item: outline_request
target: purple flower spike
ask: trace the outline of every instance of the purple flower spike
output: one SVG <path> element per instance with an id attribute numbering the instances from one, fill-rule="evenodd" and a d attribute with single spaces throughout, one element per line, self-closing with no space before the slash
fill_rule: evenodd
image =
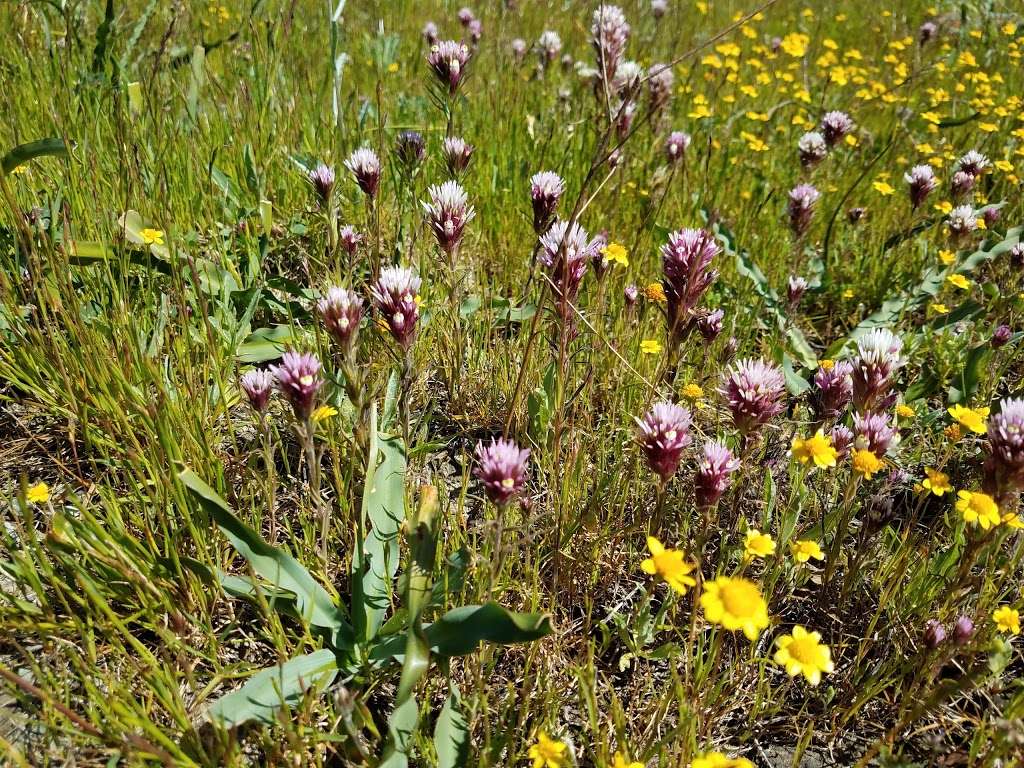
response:
<path id="1" fill-rule="evenodd" d="M 918 30 L 918 40 L 920 45 L 924 46 L 936 36 L 938 29 L 937 25 L 931 21 L 925 21 L 920 26 Z"/>
<path id="2" fill-rule="evenodd" d="M 406 169 L 411 171 L 418 167 L 425 157 L 426 151 L 425 141 L 419 132 L 411 130 L 399 132 L 396 138 L 396 153 L 399 160 Z"/>
<path id="3" fill-rule="evenodd" d="M 835 418 L 843 412 L 852 399 L 853 393 L 853 364 L 846 360 L 835 361 L 831 367 L 819 367 L 814 376 L 815 391 L 812 397 L 815 411 L 819 418 Z"/>
<path id="4" fill-rule="evenodd" d="M 787 289 L 787 299 L 789 306 L 796 309 L 808 287 L 807 280 L 801 276 L 790 276 Z"/>
<path id="5" fill-rule="evenodd" d="M 537 50 L 542 66 L 545 67 L 551 64 L 557 60 L 562 49 L 563 44 L 559 34 L 552 30 L 545 30 L 539 37 L 537 41 Z"/>
<path id="6" fill-rule="evenodd" d="M 849 428 L 842 424 L 838 424 L 831 430 L 830 435 L 833 447 L 837 453 L 837 458 L 841 460 L 847 457 L 854 442 L 855 438 L 853 433 Z"/>
<path id="7" fill-rule="evenodd" d="M 425 41 L 431 46 L 436 45 L 439 39 L 438 34 L 438 29 L 435 23 L 431 21 L 427 21 L 424 25 L 422 32 Z"/>
<path id="8" fill-rule="evenodd" d="M 961 615 L 955 622 L 952 635 L 954 643 L 959 646 L 966 645 L 973 638 L 975 631 L 975 627 L 973 622 L 969 617 Z"/>
<path id="9" fill-rule="evenodd" d="M 1011 489 L 1024 489 L 1024 399 L 1007 399 L 1000 402 L 999 412 L 989 418 L 987 430 L 989 445 L 989 456 L 985 464 L 986 486 L 1000 495 Z"/>
<path id="10" fill-rule="evenodd" d="M 339 242 L 341 246 L 350 257 L 354 255 L 365 238 L 355 228 L 350 225 L 344 225 L 339 232 Z"/>
<path id="11" fill-rule="evenodd" d="M 897 432 L 889 423 L 889 414 L 882 412 L 877 413 L 855 414 L 853 419 L 856 438 L 854 446 L 859 450 L 867 450 L 880 457 L 887 452 L 891 443 Z"/>
<path id="12" fill-rule="evenodd" d="M 976 177 L 963 171 L 955 171 L 951 178 L 950 187 L 952 197 L 960 198 L 964 197 L 972 191 L 976 182 Z"/>
<path id="13" fill-rule="evenodd" d="M 925 624 L 923 635 L 923 640 L 926 648 L 933 650 L 940 646 L 946 640 L 946 632 L 940 621 L 933 619 L 929 619 Z"/>
<path id="14" fill-rule="evenodd" d="M 759 359 L 745 359 L 739 361 L 727 371 L 720 393 L 726 398 L 735 427 L 744 435 L 748 435 L 756 431 L 784 409 L 785 380 L 782 371 L 772 364 Z"/>
<path id="15" fill-rule="evenodd" d="M 326 327 L 344 351 L 348 352 L 354 348 L 363 313 L 363 299 L 353 291 L 341 287 L 333 286 L 328 288 L 324 296 L 318 300 L 316 307 Z"/>
<path id="16" fill-rule="evenodd" d="M 601 4 L 594 13 L 591 32 L 599 70 L 604 81 L 610 83 L 614 77 L 624 54 L 626 44 L 631 30 L 622 11 L 618 6 Z"/>
<path id="17" fill-rule="evenodd" d="M 471 55 L 469 48 L 464 44 L 451 40 L 446 40 L 432 44 L 427 61 L 440 83 L 446 87 L 451 95 L 455 94 L 464 78 L 467 64 Z"/>
<path id="18" fill-rule="evenodd" d="M 280 365 L 270 366 L 269 370 L 273 373 L 279 390 L 290 403 L 297 419 L 302 422 L 308 421 L 314 408 L 316 394 L 325 382 L 320 375 L 321 363 L 313 353 L 284 352 Z"/>
<path id="19" fill-rule="evenodd" d="M 642 450 L 652 471 L 665 483 L 673 476 L 678 468 L 683 450 L 691 443 L 691 437 L 688 430 L 691 422 L 691 414 L 687 409 L 671 402 L 660 402 L 653 405 L 651 409 L 638 423 L 640 430 L 640 440 Z"/>
<path id="20" fill-rule="evenodd" d="M 832 147 L 842 140 L 854 130 L 855 126 L 851 118 L 845 113 L 841 111 L 832 111 L 827 113 L 822 117 L 820 130 L 825 141 L 828 146 Z"/>
<path id="21" fill-rule="evenodd" d="M 886 328 L 876 328 L 858 340 L 858 354 L 854 360 L 853 381 L 853 402 L 858 411 L 863 412 L 887 409 L 890 405 L 895 394 L 891 391 L 894 373 L 905 364 L 901 357 L 903 343 L 901 339 Z"/>
<path id="22" fill-rule="evenodd" d="M 651 108 L 656 111 L 663 109 L 670 102 L 675 82 L 675 77 L 671 65 L 656 63 L 649 67 L 648 85 L 651 102 Z"/>
<path id="23" fill-rule="evenodd" d="M 739 469 L 740 462 L 724 444 L 714 441 L 709 441 L 704 444 L 702 455 L 698 461 L 694 482 L 695 495 L 698 508 L 703 510 L 713 508 L 730 485 L 732 474 Z"/>
<path id="24" fill-rule="evenodd" d="M 667 160 L 671 165 L 680 161 L 691 142 L 691 138 L 689 134 L 681 131 L 674 131 L 669 136 L 665 145 L 665 151 Z"/>
<path id="25" fill-rule="evenodd" d="M 243 374 L 240 379 L 240 386 L 253 409 L 262 414 L 269 406 L 269 400 L 275 381 L 273 374 L 265 370 L 254 369 Z"/>
<path id="26" fill-rule="evenodd" d="M 975 150 L 970 150 L 957 160 L 955 171 L 966 173 L 973 177 L 981 175 L 990 165 L 990 160 L 983 154 Z"/>
<path id="27" fill-rule="evenodd" d="M 788 213 L 791 230 L 796 237 L 802 237 L 808 231 L 816 205 L 820 197 L 818 190 L 812 184 L 800 184 L 790 191 L 788 201 Z"/>
<path id="28" fill-rule="evenodd" d="M 949 231 L 954 240 L 960 239 L 977 229 L 977 224 L 978 214 L 970 204 L 956 207 L 949 214 L 947 221 Z"/>
<path id="29" fill-rule="evenodd" d="M 429 225 L 434 234 L 440 248 L 450 257 L 461 242 L 466 224 L 475 217 L 475 209 L 468 204 L 467 193 L 457 181 L 448 181 L 438 186 L 432 186 L 427 190 L 431 200 L 422 204 Z"/>
<path id="30" fill-rule="evenodd" d="M 446 137 L 442 145 L 442 153 L 449 173 L 454 176 L 460 175 L 467 169 L 475 147 L 459 137 Z"/>
<path id="31" fill-rule="evenodd" d="M 325 164 L 321 163 L 307 173 L 307 179 L 312 186 L 322 204 L 329 202 L 335 182 L 335 175 L 333 169 Z"/>
<path id="32" fill-rule="evenodd" d="M 719 308 L 698 317 L 696 323 L 697 329 L 704 340 L 709 342 L 714 341 L 723 330 L 724 310 Z"/>
<path id="33" fill-rule="evenodd" d="M 563 179 L 555 173 L 548 171 L 543 171 L 532 175 L 530 195 L 533 211 L 533 225 L 536 234 L 540 235 L 546 232 L 553 220 L 557 206 L 565 190 L 565 185 Z"/>
<path id="34" fill-rule="evenodd" d="M 809 132 L 802 135 L 798 142 L 798 150 L 801 163 L 803 167 L 808 168 L 815 166 L 823 160 L 827 155 L 828 151 L 828 147 L 822 134 L 818 132 Z"/>
<path id="35" fill-rule="evenodd" d="M 1012 329 L 1007 324 L 1000 324 L 995 330 L 990 340 L 991 346 L 995 349 L 1003 347 L 1011 340 L 1013 333 Z"/>
<path id="36" fill-rule="evenodd" d="M 928 196 L 939 184 L 930 165 L 925 164 L 915 166 L 903 176 L 909 187 L 909 191 L 912 207 L 916 209 L 922 205 Z"/>
<path id="37" fill-rule="evenodd" d="M 474 472 L 475 476 L 483 483 L 488 498 L 496 505 L 503 506 L 522 491 L 525 482 L 530 451 L 520 448 L 511 440 L 499 439 L 492 441 L 489 446 L 480 441 L 476 448 L 476 457 L 478 464 Z"/>
<path id="38" fill-rule="evenodd" d="M 418 294 L 422 281 L 409 269 L 398 266 L 391 266 L 382 270 L 377 281 L 370 289 L 371 298 L 375 307 L 383 316 L 396 342 L 407 352 L 415 339 L 419 314 Z"/>
<path id="39" fill-rule="evenodd" d="M 368 147 L 363 147 L 354 151 L 346 161 L 345 165 L 353 175 L 359 187 L 366 195 L 372 199 L 376 196 L 381 176 L 381 165 L 376 153 Z"/>
<path id="40" fill-rule="evenodd" d="M 712 283 L 717 279 L 718 271 L 710 267 L 712 261 L 722 250 L 711 233 L 701 229 L 684 229 L 669 234 L 669 241 L 660 248 L 664 275 L 663 286 L 667 301 L 667 319 L 671 337 L 677 343 L 689 329 L 692 311 Z"/>
<path id="41" fill-rule="evenodd" d="M 568 321 L 572 316 L 572 311 L 568 304 L 575 301 L 582 279 L 586 272 L 588 264 L 596 257 L 603 242 L 600 237 L 590 239 L 585 229 L 575 222 L 570 229 L 567 221 L 557 220 L 540 239 L 541 249 L 538 254 L 538 260 L 548 271 L 555 296 L 559 299 L 558 310 L 563 320 Z"/>

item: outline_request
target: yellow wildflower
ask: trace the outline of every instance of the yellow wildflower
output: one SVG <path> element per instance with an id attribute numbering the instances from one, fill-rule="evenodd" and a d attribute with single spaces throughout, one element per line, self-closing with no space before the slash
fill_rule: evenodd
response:
<path id="1" fill-rule="evenodd" d="M 749 529 L 746 533 L 744 548 L 745 558 L 750 559 L 757 557 L 762 558 L 773 555 L 776 549 L 776 544 L 769 534 L 762 533 L 756 529 Z"/>
<path id="2" fill-rule="evenodd" d="M 644 768 L 643 763 L 636 761 L 630 761 L 622 752 L 618 751 L 614 754 L 612 768 Z"/>
<path id="3" fill-rule="evenodd" d="M 314 423 L 318 423 L 334 416 L 338 414 L 338 409 L 329 405 L 322 405 L 314 410 L 311 415 L 311 417 Z"/>
<path id="4" fill-rule="evenodd" d="M 1020 616 L 1018 611 L 1008 606 L 1002 606 L 993 613 L 992 617 L 999 631 L 1006 634 L 1015 635 L 1020 633 Z"/>
<path id="5" fill-rule="evenodd" d="M 884 462 L 871 451 L 866 449 L 859 449 L 853 452 L 852 459 L 852 466 L 853 470 L 865 479 L 869 480 L 879 471 L 883 468 Z"/>
<path id="6" fill-rule="evenodd" d="M 688 383 L 682 388 L 681 392 L 682 396 L 691 401 L 701 399 L 704 395 L 704 391 L 700 386 L 694 383 Z"/>
<path id="7" fill-rule="evenodd" d="M 956 504 L 957 511 L 961 513 L 965 521 L 970 524 L 979 525 L 985 530 L 998 525 L 1001 521 L 999 509 L 994 499 L 986 493 L 961 490 L 958 494 L 958 500 Z"/>
<path id="8" fill-rule="evenodd" d="M 742 631 L 747 638 L 752 641 L 756 640 L 762 630 L 769 625 L 767 605 L 757 585 L 750 581 L 741 577 L 721 576 L 706 584 L 700 600 L 706 620 L 713 624 L 719 625 L 729 631 Z"/>
<path id="9" fill-rule="evenodd" d="M 745 758 L 737 758 L 729 757 L 722 752 L 714 751 L 694 759 L 691 764 L 691 768 L 754 768 L 754 764 L 749 760 Z"/>
<path id="10" fill-rule="evenodd" d="M 893 187 L 886 182 L 878 179 L 877 181 L 873 182 L 873 188 L 883 196 L 891 196 L 895 191 L 894 187 Z"/>
<path id="11" fill-rule="evenodd" d="M 608 262 L 617 264 L 624 267 L 629 267 L 628 253 L 626 248 L 620 244 L 612 242 L 600 249 L 602 254 Z"/>
<path id="12" fill-rule="evenodd" d="M 563 768 L 570 763 L 566 754 L 568 747 L 564 742 L 550 739 L 544 731 L 540 731 L 537 738 L 537 742 L 529 748 L 528 757 L 532 761 L 532 768 Z"/>
<path id="13" fill-rule="evenodd" d="M 781 49 L 789 55 L 795 58 L 801 58 L 806 54 L 810 39 L 808 35 L 800 33 L 790 33 L 783 38 L 781 42 Z"/>
<path id="14" fill-rule="evenodd" d="M 921 483 L 922 488 L 937 496 L 941 496 L 953 490 L 949 481 L 950 479 L 948 475 L 938 470 L 930 468 L 925 469 L 926 478 Z"/>
<path id="15" fill-rule="evenodd" d="M 50 491 L 48 485 L 44 482 L 38 482 L 27 489 L 25 498 L 26 502 L 33 504 L 40 504 L 48 502 L 50 498 Z"/>
<path id="16" fill-rule="evenodd" d="M 914 409 L 908 405 L 902 403 L 897 406 L 896 411 L 897 416 L 903 419 L 912 419 L 916 417 L 916 413 Z"/>
<path id="17" fill-rule="evenodd" d="M 824 553 L 820 546 L 817 542 L 810 540 L 798 540 L 790 544 L 790 550 L 795 560 L 800 563 L 806 563 L 811 559 L 824 560 Z"/>
<path id="18" fill-rule="evenodd" d="M 680 550 L 665 548 L 657 538 L 650 535 L 647 539 L 647 545 L 652 557 L 646 559 L 641 562 L 641 568 L 645 573 L 658 576 L 668 584 L 670 588 L 682 595 L 686 593 L 688 587 L 696 585 L 696 580 L 690 574 L 695 569 L 694 565 L 686 561 L 684 552 Z"/>
<path id="19" fill-rule="evenodd" d="M 785 635 L 778 638 L 776 642 L 778 649 L 773 660 L 785 669 L 788 675 L 792 677 L 802 674 L 812 686 L 816 686 L 821 682 L 822 673 L 833 673 L 834 667 L 830 650 L 827 646 L 821 643 L 821 635 L 817 632 L 809 632 L 800 625 L 795 625 L 791 635 Z"/>
<path id="20" fill-rule="evenodd" d="M 986 420 L 989 414 L 990 409 L 988 407 L 976 408 L 972 409 L 958 404 L 948 408 L 948 412 L 952 418 L 964 427 L 978 434 L 984 434 L 986 431 Z"/>
<path id="21" fill-rule="evenodd" d="M 139 233 L 144 244 L 148 245 L 152 244 L 164 246 L 164 233 L 160 230 L 149 228 L 144 228 Z"/>
<path id="22" fill-rule="evenodd" d="M 961 290 L 968 290 L 971 284 L 970 280 L 961 274 L 952 274 L 946 277 L 946 282 Z"/>
<path id="23" fill-rule="evenodd" d="M 654 339 L 646 339 L 641 341 L 640 349 L 643 354 L 659 354 L 662 350 L 662 346 L 660 342 Z"/>
<path id="24" fill-rule="evenodd" d="M 827 468 L 836 466 L 838 453 L 832 445 L 831 437 L 824 435 L 823 429 L 819 428 L 815 434 L 808 438 L 793 438 L 791 446 L 792 456 L 802 464 L 812 463 L 819 468 Z"/>
<path id="25" fill-rule="evenodd" d="M 660 283 L 652 282 L 644 287 L 644 295 L 647 300 L 660 303 L 666 303 L 667 299 L 663 287 Z"/>

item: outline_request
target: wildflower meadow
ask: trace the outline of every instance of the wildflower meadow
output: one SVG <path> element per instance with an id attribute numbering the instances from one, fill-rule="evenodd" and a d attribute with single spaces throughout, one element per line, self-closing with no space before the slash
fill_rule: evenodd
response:
<path id="1" fill-rule="evenodd" d="M 1024 766 L 1024 511 L 1024 200 L 1024 7 L 1016 0 L 915 0 L 878 4 L 837 0 L 475 0 L 468 6 L 436 0 L 7 0 L 0 8 L 0 765 L 17 766 L 190 766 L 727 768 Z"/>

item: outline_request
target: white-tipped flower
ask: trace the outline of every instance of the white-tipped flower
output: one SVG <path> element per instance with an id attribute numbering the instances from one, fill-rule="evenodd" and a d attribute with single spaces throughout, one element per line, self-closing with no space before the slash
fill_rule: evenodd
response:
<path id="1" fill-rule="evenodd" d="M 468 204 L 468 195 L 457 181 L 447 181 L 440 185 L 428 187 L 430 202 L 422 202 L 427 220 L 441 249 L 451 256 L 461 241 L 466 224 L 475 216 L 475 209 Z"/>

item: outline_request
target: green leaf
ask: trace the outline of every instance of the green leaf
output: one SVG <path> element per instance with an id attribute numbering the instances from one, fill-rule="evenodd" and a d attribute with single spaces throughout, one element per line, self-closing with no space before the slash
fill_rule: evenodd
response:
<path id="1" fill-rule="evenodd" d="M 425 627 L 425 633 L 431 652 L 437 655 L 449 657 L 469 654 L 475 651 L 483 641 L 502 645 L 529 642 L 547 636 L 552 630 L 549 615 L 538 613 L 518 613 L 510 611 L 495 603 L 491 602 L 483 605 L 472 605 L 460 607 L 450 611 L 437 621 Z M 371 651 L 370 657 L 377 661 L 391 658 L 403 661 L 404 637 L 390 637 Z"/>
<path id="2" fill-rule="evenodd" d="M 798 397 L 810 389 L 810 385 L 808 381 L 797 373 L 794 369 L 792 358 L 786 353 L 782 353 L 782 366 L 785 382 L 787 389 L 794 397 Z"/>
<path id="3" fill-rule="evenodd" d="M 178 477 L 192 495 L 215 521 L 220 529 L 242 556 L 246 558 L 255 573 L 269 582 L 274 589 L 282 589 L 294 594 L 297 611 L 304 619 L 314 626 L 328 630 L 342 641 L 351 642 L 352 632 L 340 608 L 328 593 L 298 561 L 284 551 L 267 543 L 252 529 L 236 517 L 222 498 L 189 468 L 179 473 Z"/>
<path id="4" fill-rule="evenodd" d="M 468 764 L 469 752 L 469 740 L 468 723 L 462 711 L 462 703 L 459 689 L 452 682 L 450 691 L 436 723 L 434 734 L 434 741 L 437 760 L 437 768 L 462 768 Z"/>
<path id="5" fill-rule="evenodd" d="M 271 327 L 256 329 L 238 346 L 236 357 L 240 362 L 251 363 L 264 362 L 280 358 L 288 345 L 294 343 L 294 331 L 289 325 L 279 325 Z"/>
<path id="6" fill-rule="evenodd" d="M 388 742 L 378 768 L 408 768 L 408 753 L 413 743 L 413 738 L 419 718 L 419 710 L 415 698 L 409 697 L 395 708 L 388 721 Z"/>
<path id="7" fill-rule="evenodd" d="M 19 145 L 7 153 L 0 161 L 0 167 L 5 175 L 10 174 L 18 167 L 36 158 L 46 156 L 53 156 L 67 158 L 69 154 L 68 148 L 63 139 L 59 138 L 48 138 Z"/>
<path id="8" fill-rule="evenodd" d="M 376 634 L 391 603 L 392 586 L 399 563 L 399 531 L 405 518 L 405 487 L 406 456 L 403 441 L 399 438 L 376 433 L 376 410 L 375 405 L 372 410 L 371 436 L 362 504 L 362 519 L 366 532 L 364 541 L 353 559 L 353 619 L 358 636 L 362 641 L 368 641 Z"/>
<path id="9" fill-rule="evenodd" d="M 948 389 L 947 395 L 949 404 L 968 403 L 976 392 L 980 381 L 983 376 L 991 348 L 990 344 L 986 343 L 973 347 L 967 354 L 963 366 L 956 376 Z"/>
<path id="10" fill-rule="evenodd" d="M 298 656 L 282 664 L 264 669 L 249 678 L 240 688 L 225 695 L 212 704 L 208 710 L 208 717 L 224 727 L 234 727 L 249 721 L 254 720 L 267 724 L 275 722 L 275 712 L 283 706 L 296 704 L 305 692 L 311 689 L 323 692 L 334 680 L 338 671 L 337 658 L 331 649 L 322 649 L 312 653 Z"/>

